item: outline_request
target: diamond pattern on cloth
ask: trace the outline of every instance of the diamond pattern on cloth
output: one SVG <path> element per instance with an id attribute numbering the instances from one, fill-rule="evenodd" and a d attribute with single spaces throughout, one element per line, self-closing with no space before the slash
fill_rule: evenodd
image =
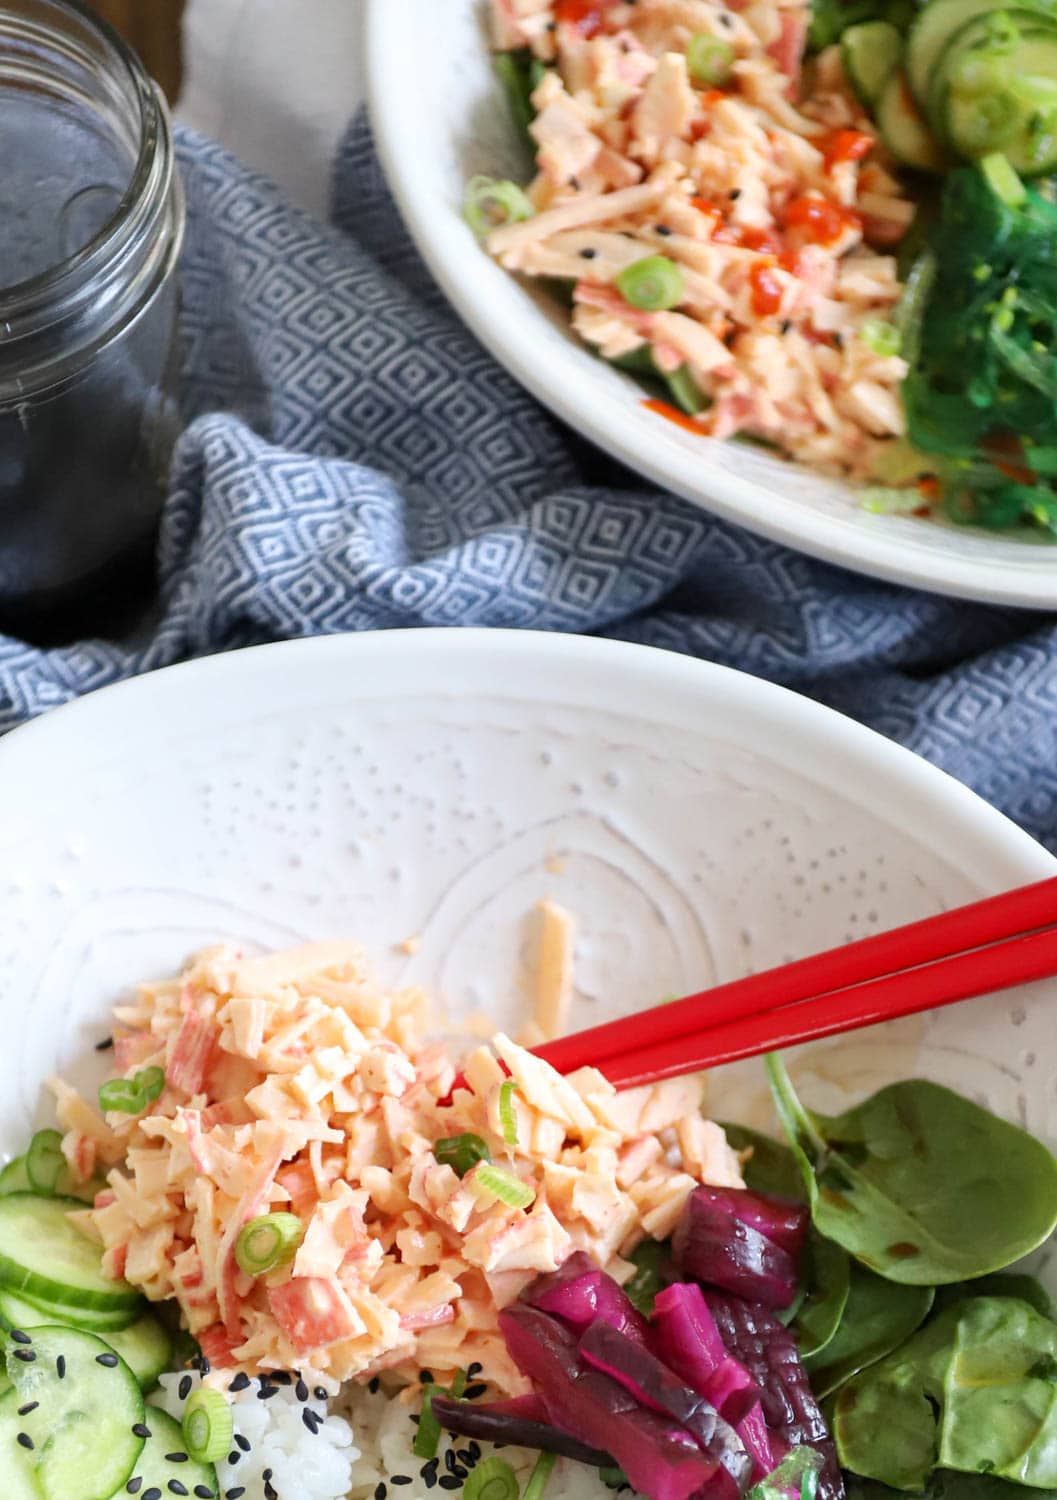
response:
<path id="1" fill-rule="evenodd" d="M 215 145 L 184 130 L 178 145 L 190 210 L 182 274 L 185 430 L 175 453 L 160 543 L 161 609 L 149 641 L 133 648 L 94 641 L 43 651 L 0 636 L 0 730 L 114 680 L 197 655 L 296 636 L 401 626 L 484 625 L 606 634 L 721 662 L 788 686 L 852 715 L 955 774 L 1057 852 L 1057 627 L 1052 618 L 914 593 L 850 574 L 749 534 L 639 480 L 553 419 L 482 349 L 445 304 L 404 230 L 383 180 L 365 119 L 352 124 L 335 169 L 333 225 L 322 226 Z"/>

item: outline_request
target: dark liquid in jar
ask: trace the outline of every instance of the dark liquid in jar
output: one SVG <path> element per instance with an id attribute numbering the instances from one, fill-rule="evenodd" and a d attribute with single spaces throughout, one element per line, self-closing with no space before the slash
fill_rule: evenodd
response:
<path id="1" fill-rule="evenodd" d="M 175 296 L 170 288 L 154 301 L 135 324 L 118 330 L 110 344 L 72 379 L 50 391 L 17 402 L 0 397 L 0 630 L 47 642 L 121 629 L 152 588 L 154 542 L 161 502 L 154 451 L 162 421 Z M 114 214 L 129 183 L 134 163 L 121 144 L 62 102 L 0 85 L 0 288 L 7 289 L 50 270 L 84 247 Z"/>

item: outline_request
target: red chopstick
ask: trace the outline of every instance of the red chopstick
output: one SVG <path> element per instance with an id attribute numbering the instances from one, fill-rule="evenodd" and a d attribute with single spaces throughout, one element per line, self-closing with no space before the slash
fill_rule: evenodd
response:
<path id="1" fill-rule="evenodd" d="M 534 1050 L 563 1074 L 594 1065 L 619 1087 L 649 1082 L 941 1006 L 1057 974 L 1057 876 L 801 960 L 565 1037 Z"/>

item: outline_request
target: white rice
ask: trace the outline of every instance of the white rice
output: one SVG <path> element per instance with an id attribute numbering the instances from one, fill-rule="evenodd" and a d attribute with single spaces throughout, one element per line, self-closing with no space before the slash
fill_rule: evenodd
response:
<path id="1" fill-rule="evenodd" d="M 246 1390 L 230 1395 L 235 1432 L 250 1445 L 245 1453 L 233 1441 L 232 1454 L 237 1462 L 222 1461 L 216 1465 L 221 1495 L 245 1487 L 244 1500 L 270 1500 L 265 1491 L 266 1482 L 279 1500 L 345 1500 L 350 1488 L 352 1464 L 359 1458 L 350 1424 L 341 1416 L 327 1414 L 327 1403 L 313 1398 L 301 1403 L 292 1387 L 281 1387 L 269 1400 L 261 1400 L 256 1380 Z M 180 1421 L 186 1400 L 178 1393 L 189 1376 L 192 1390 L 202 1382 L 198 1373 L 184 1372 L 161 1376 L 161 1389 L 150 1399 Z M 321 1420 L 314 1435 L 305 1424 L 303 1414 L 308 1408 Z"/>
<path id="2" fill-rule="evenodd" d="M 283 1387 L 267 1401 L 260 1401 L 256 1380 L 246 1390 L 230 1396 L 235 1431 L 251 1444 L 234 1465 L 224 1461 L 217 1465 L 221 1497 L 244 1486 L 246 1500 L 346 1500 L 456 1500 L 462 1483 L 442 1485 L 439 1478 L 452 1474 L 446 1455 L 451 1451 L 456 1481 L 473 1463 L 469 1438 L 442 1436 L 433 1470 L 438 1476 L 430 1486 L 423 1477 L 424 1461 L 413 1454 L 417 1403 L 411 1406 L 387 1393 L 350 1385 L 329 1407 L 314 1397 L 302 1404 L 292 1387 Z M 590 1467 L 558 1458 L 548 1483 L 544 1500 L 615 1500 L 613 1495 Z M 184 1372 L 161 1376 L 161 1389 L 150 1398 L 179 1421 L 186 1401 L 178 1393 L 188 1374 L 194 1390 L 201 1382 L 198 1373 Z M 511 1465 L 522 1492 L 538 1456 L 534 1450 L 478 1444 L 482 1461 L 495 1454 Z M 302 1414 L 306 1406 L 322 1418 L 315 1436 L 306 1428 Z M 270 1491 L 266 1497 L 264 1473 L 270 1469 Z M 411 1483 L 394 1482 L 405 1475 Z"/>

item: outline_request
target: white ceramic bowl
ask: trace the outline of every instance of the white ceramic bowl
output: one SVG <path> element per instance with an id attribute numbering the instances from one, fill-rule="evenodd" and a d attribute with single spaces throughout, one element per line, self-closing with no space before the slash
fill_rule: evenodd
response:
<path id="1" fill-rule="evenodd" d="M 1052 544 L 906 517 L 882 517 L 864 513 L 850 487 L 746 445 L 696 437 L 642 408 L 642 392 L 631 378 L 602 363 L 569 333 L 566 313 L 546 295 L 504 273 L 481 249 L 460 216 L 464 185 L 475 172 L 525 179 L 529 166 L 491 71 L 479 0 L 367 0 L 368 87 L 378 149 L 406 223 L 438 283 L 472 331 L 533 394 L 579 431 L 659 485 L 745 527 L 820 558 L 887 580 L 971 599 L 1044 608 L 1057 608 L 1057 551 Z"/>
<path id="2" fill-rule="evenodd" d="M 109 1006 L 128 984 L 171 971 L 198 946 L 229 938 L 253 948 L 358 934 L 386 976 L 423 981 L 453 1014 L 485 1009 L 511 1029 L 526 1009 L 533 904 L 549 893 L 578 915 L 575 1026 L 1053 873 L 1057 861 L 954 780 L 863 728 L 780 688 L 675 654 L 574 636 L 442 630 L 338 637 L 272 646 L 179 666 L 91 696 L 13 733 L 0 746 L 0 1152 L 21 1150 L 33 1124 L 51 1121 L 41 1082 L 59 1068 L 86 1085 L 99 1080 L 104 1062 L 91 1048 L 109 1029 Z M 825 1109 L 892 1079 L 921 1071 L 964 1090 L 1057 1144 L 1057 1097 L 1052 1086 L 1053 989 L 1041 986 L 803 1049 L 792 1068 L 808 1100 Z M 756 1061 L 714 1074 L 713 1107 L 724 1115 L 765 1125 L 769 1104 Z M 397 945 L 415 934 L 422 946 L 412 958 Z"/>

